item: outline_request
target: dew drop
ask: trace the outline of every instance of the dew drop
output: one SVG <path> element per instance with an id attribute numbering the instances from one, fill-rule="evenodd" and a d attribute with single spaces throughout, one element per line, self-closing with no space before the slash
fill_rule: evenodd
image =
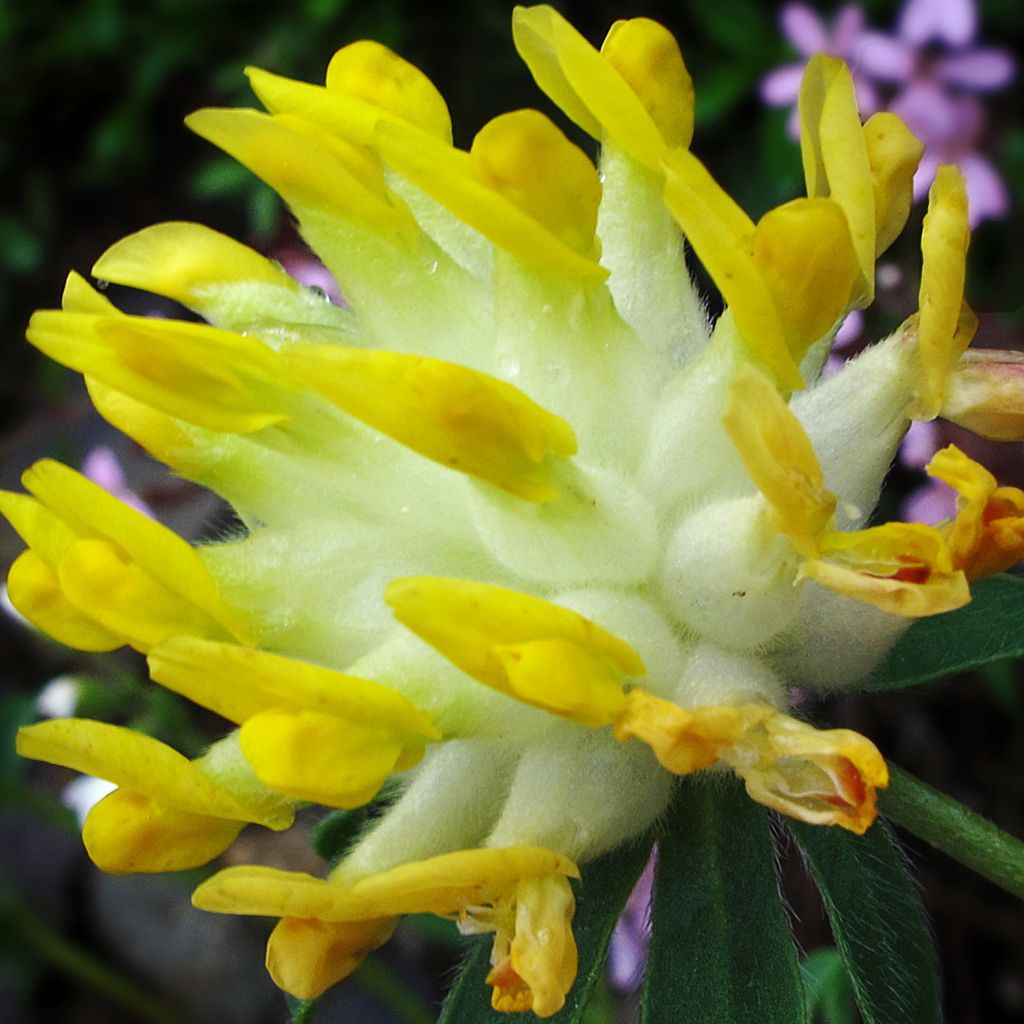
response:
<path id="1" fill-rule="evenodd" d="M 439 263 L 436 259 L 429 264 L 428 269 L 428 273 L 432 275 L 438 272 L 439 267 Z"/>
<path id="2" fill-rule="evenodd" d="M 109 288 L 110 284 L 109 280 L 101 279 L 97 279 L 95 283 L 96 288 L 101 291 L 105 291 Z"/>
<path id="3" fill-rule="evenodd" d="M 310 285 L 308 290 L 312 296 L 322 301 L 329 301 L 329 297 L 325 289 L 316 285 Z"/>

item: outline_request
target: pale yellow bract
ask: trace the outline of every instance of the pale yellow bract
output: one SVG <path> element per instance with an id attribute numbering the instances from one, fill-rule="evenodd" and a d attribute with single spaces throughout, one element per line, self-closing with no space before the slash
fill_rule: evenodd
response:
<path id="1" fill-rule="evenodd" d="M 825 55 L 810 61 L 799 106 L 807 192 L 752 221 L 691 152 L 694 90 L 677 42 L 647 18 L 616 22 L 598 50 L 549 6 L 514 11 L 514 43 L 540 88 L 601 148 L 597 165 L 543 113 L 516 110 L 484 125 L 468 151 L 454 148 L 446 103 L 424 74 L 380 44 L 361 41 L 337 52 L 320 87 L 249 68 L 251 85 L 267 110 L 200 110 L 187 123 L 275 188 L 346 296 L 343 308 L 295 282 L 268 258 L 201 225 L 173 222 L 145 228 L 115 244 L 93 267 L 97 277 L 178 300 L 206 323 L 129 317 L 74 273 L 59 309 L 34 316 L 29 341 L 83 376 L 100 413 L 175 471 L 214 490 L 233 506 L 245 530 L 197 547 L 47 459 L 24 474 L 25 494 L 0 494 L 0 508 L 28 546 L 9 572 L 9 597 L 31 622 L 65 644 L 96 652 L 130 644 L 147 656 L 152 679 L 237 725 L 196 761 L 122 727 L 72 718 L 23 728 L 21 753 L 107 778 L 119 787 L 88 815 L 85 843 L 108 871 L 180 870 L 218 857 L 247 823 L 281 830 L 304 802 L 350 809 L 372 801 L 390 778 L 389 799 L 326 879 L 249 864 L 217 872 L 195 892 L 195 904 L 212 911 L 277 916 L 266 961 L 275 982 L 300 998 L 315 998 L 389 938 L 401 914 L 433 912 L 493 938 L 491 984 L 495 1009 L 550 1017 L 564 1005 L 578 966 L 572 920 L 581 865 L 648 830 L 668 806 L 675 775 L 734 771 L 755 801 L 807 822 L 865 832 L 889 772 L 871 740 L 847 730 L 818 730 L 787 712 L 792 686 L 830 692 L 857 685 L 913 621 L 970 601 L 969 580 L 1004 569 L 1024 555 L 1024 498 L 954 448 L 938 454 L 928 470 L 961 495 L 953 523 L 866 525 L 910 417 L 946 416 L 1003 441 L 1024 439 L 1024 355 L 967 351 L 975 320 L 963 300 L 968 231 L 965 188 L 956 168 L 939 169 L 922 235 L 920 312 L 830 378 L 820 374 L 842 318 L 873 297 L 875 259 L 905 227 L 920 145 L 893 114 L 860 123 L 848 68 Z M 686 246 L 717 284 L 727 308 L 713 324 L 686 268 Z"/>

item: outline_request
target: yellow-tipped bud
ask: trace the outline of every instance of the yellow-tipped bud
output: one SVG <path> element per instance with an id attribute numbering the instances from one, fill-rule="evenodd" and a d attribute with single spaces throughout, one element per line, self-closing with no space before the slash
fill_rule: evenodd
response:
<path id="1" fill-rule="evenodd" d="M 539 406 L 511 384 L 459 365 L 416 355 L 335 346 L 289 345 L 281 353 L 287 364 L 310 386 L 351 415 L 436 462 L 487 481 L 531 502 L 548 502 L 559 495 L 552 478 L 553 459 L 576 453 L 575 435 L 567 422 Z"/>
<path id="2" fill-rule="evenodd" d="M 877 256 L 884 252 L 900 234 L 908 219 L 913 199 L 913 178 L 924 151 L 924 145 L 897 115 L 886 110 L 872 116 L 863 127 L 864 137 L 874 189 L 875 211 L 875 252 Z"/>
<path id="3" fill-rule="evenodd" d="M 239 161 L 278 192 L 294 210 L 323 212 L 357 224 L 396 241 L 408 242 L 419 234 L 406 208 L 387 189 L 379 161 L 367 150 L 328 133 L 290 113 L 271 116 L 254 110 L 209 108 L 195 112 L 185 120 L 188 127 Z"/>
<path id="4" fill-rule="evenodd" d="M 817 540 L 830 524 L 836 505 L 835 497 L 826 489 L 822 469 L 810 439 L 798 419 L 766 377 L 751 367 L 743 367 L 732 384 L 730 402 L 723 417 L 723 424 L 752 479 L 767 501 L 772 524 L 777 531 L 786 534 L 804 557 L 813 557 L 817 550 Z"/>
<path id="5" fill-rule="evenodd" d="M 976 319 L 963 302 L 966 273 L 966 255 L 970 239 L 967 193 L 962 173 L 953 165 L 941 165 L 929 192 L 928 212 L 925 217 L 921 243 L 923 262 L 919 296 L 918 351 L 922 378 L 917 399 L 911 411 L 912 418 L 928 420 L 938 415 L 944 402 L 950 372 L 972 339 L 977 323 Z"/>
<path id="6" fill-rule="evenodd" d="M 645 672 L 641 659 L 629 645 L 577 613 L 528 594 L 475 581 L 429 577 L 413 577 L 391 581 L 384 596 L 398 620 L 473 678 L 506 694 L 590 726 L 609 723 L 623 700 L 618 676 L 639 676 Z"/>
<path id="7" fill-rule="evenodd" d="M 52 358 L 158 410 L 201 427 L 232 433 L 251 433 L 288 420 L 290 390 L 273 350 L 256 340 L 201 324 L 123 315 L 100 316 L 59 311 L 40 311 L 32 317 L 27 335 L 31 343 Z"/>
<path id="8" fill-rule="evenodd" d="M 544 115 L 532 110 L 520 110 L 493 119 L 477 135 L 469 153 L 449 147 L 422 132 L 398 123 L 382 123 L 379 136 L 383 159 L 486 238 L 530 266 L 569 277 L 589 286 L 603 282 L 608 272 L 596 262 L 594 231 L 601 190 L 598 174 L 588 157 L 565 137 Z"/>
<path id="9" fill-rule="evenodd" d="M 870 304 L 874 295 L 874 267 L 876 255 L 876 227 L 875 188 L 865 135 L 860 122 L 851 74 L 846 63 L 819 52 L 808 62 L 801 86 L 799 102 L 802 156 L 808 197 L 831 197 L 842 209 L 847 219 L 859 270 L 855 304 L 860 307 Z"/>
<path id="10" fill-rule="evenodd" d="M 657 172 L 666 147 L 687 147 L 693 132 L 693 85 L 675 39 L 663 26 L 644 17 L 614 23 L 599 53 L 551 6 L 517 7 L 513 14 L 513 36 L 518 51 L 541 89 L 582 129 L 599 141 L 619 147 L 632 158 Z"/>
<path id="11" fill-rule="evenodd" d="M 450 143 L 452 133 L 450 117 L 446 103 L 438 90 L 422 71 L 381 44 L 370 40 L 361 40 L 345 46 L 334 54 L 327 69 L 326 88 L 329 93 L 362 101 L 378 110 L 415 126 L 443 141 Z"/>

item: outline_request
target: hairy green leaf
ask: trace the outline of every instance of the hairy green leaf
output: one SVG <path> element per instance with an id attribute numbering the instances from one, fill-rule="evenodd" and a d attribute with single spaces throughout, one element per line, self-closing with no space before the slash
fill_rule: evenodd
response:
<path id="1" fill-rule="evenodd" d="M 840 953 L 832 947 L 815 951 L 804 960 L 801 966 L 806 985 L 808 1009 L 813 1021 L 822 1024 L 857 1024 L 858 1019 L 851 983 Z"/>
<path id="2" fill-rule="evenodd" d="M 1024 580 L 1007 574 L 973 584 L 971 604 L 955 611 L 918 620 L 893 649 L 883 663 L 868 678 L 861 688 L 873 691 L 891 690 L 927 682 L 1003 660 L 1024 656 Z"/>
<path id="3" fill-rule="evenodd" d="M 619 915 L 649 857 L 651 842 L 650 838 L 622 847 L 582 868 L 582 879 L 578 889 L 574 931 L 579 951 L 579 967 L 576 981 L 562 1010 L 548 1019 L 553 1024 L 581 1024 L 591 992 L 602 975 L 611 935 Z M 490 1006 L 490 988 L 484 982 L 489 969 L 490 939 L 479 940 L 445 1002 L 438 1024 L 509 1024 L 509 1015 L 494 1012 Z"/>
<path id="4" fill-rule="evenodd" d="M 823 899 L 837 946 L 848 971 L 864 1024 L 940 1024 L 940 991 L 934 952 L 926 918 L 911 877 L 887 830 L 880 822 L 860 837 L 835 827 L 813 826 L 787 821 L 803 853 Z"/>
<path id="5" fill-rule="evenodd" d="M 649 961 L 642 1002 L 642 1021 L 646 1024 L 798 1024 L 806 1019 L 804 987 L 776 877 L 774 851 L 767 810 L 750 800 L 735 779 L 724 778 L 685 778 L 675 802 L 670 834 L 660 840 Z"/>

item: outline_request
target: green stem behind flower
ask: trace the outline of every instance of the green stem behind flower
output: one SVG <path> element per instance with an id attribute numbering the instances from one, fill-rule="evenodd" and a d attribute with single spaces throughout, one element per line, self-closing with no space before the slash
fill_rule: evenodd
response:
<path id="1" fill-rule="evenodd" d="M 1024 899 L 1024 843 L 958 802 L 925 784 L 910 774 L 890 763 L 890 786 L 879 794 L 879 811 L 894 822 L 972 869 L 1015 896 Z"/>

